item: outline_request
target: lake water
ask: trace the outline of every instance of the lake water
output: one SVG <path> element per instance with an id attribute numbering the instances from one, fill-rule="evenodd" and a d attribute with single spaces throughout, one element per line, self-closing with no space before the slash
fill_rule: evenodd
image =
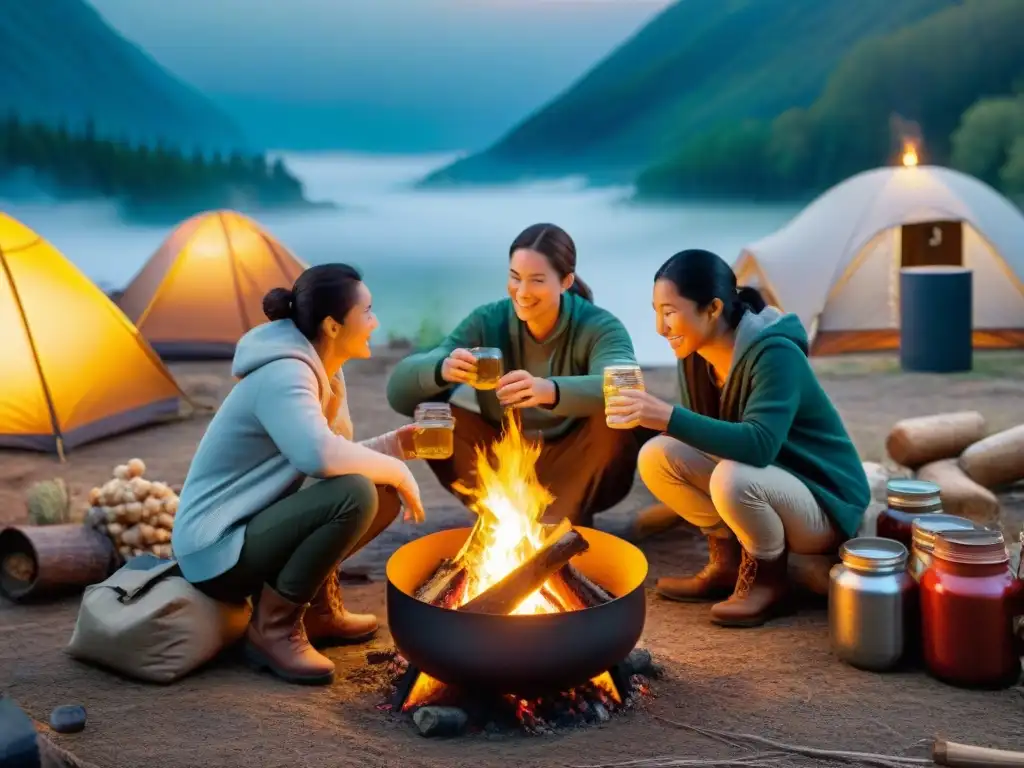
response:
<path id="1" fill-rule="evenodd" d="M 287 164 L 305 181 L 310 198 L 337 202 L 343 208 L 296 214 L 271 214 L 260 217 L 262 223 L 306 262 L 344 261 L 360 267 L 373 293 L 383 342 L 391 332 L 412 336 L 427 317 L 447 331 L 475 306 L 504 296 L 508 244 L 522 228 L 538 221 L 551 221 L 567 229 L 578 243 L 579 273 L 594 290 L 597 303 L 618 315 L 632 334 L 639 359 L 645 364 L 671 361 L 671 351 L 654 332 L 650 303 L 653 272 L 668 257 L 682 248 L 699 247 L 714 251 L 731 261 L 744 245 L 777 229 L 797 212 L 794 206 L 703 204 L 651 207 L 627 203 L 629 189 L 589 189 L 577 180 L 513 188 L 477 188 L 449 191 L 417 191 L 409 184 L 451 158 L 443 157 L 386 158 L 332 154 L 286 155 Z M 166 237 L 168 229 L 124 225 L 108 207 L 92 205 L 11 204 L 0 200 L 0 207 L 43 235 L 104 288 L 124 286 Z"/>

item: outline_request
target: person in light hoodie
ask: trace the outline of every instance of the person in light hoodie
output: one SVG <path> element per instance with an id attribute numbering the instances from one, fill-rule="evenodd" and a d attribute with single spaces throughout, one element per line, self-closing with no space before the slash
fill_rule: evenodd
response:
<path id="1" fill-rule="evenodd" d="M 404 504 L 406 519 L 420 522 L 424 516 L 419 488 L 404 459 L 414 458 L 408 427 L 362 443 L 354 442 L 342 371 L 345 361 L 370 357 L 370 336 L 379 325 L 371 307 L 371 293 L 355 269 L 343 264 L 326 264 L 305 269 L 291 289 L 274 288 L 262 300 L 268 322 L 249 331 L 238 342 L 231 371 L 239 380 L 213 418 L 197 449 L 181 493 L 171 544 L 183 576 L 205 594 L 223 602 L 241 602 L 252 596 L 255 610 L 244 642 L 248 661 L 291 682 L 325 684 L 333 681 L 334 663 L 313 646 L 365 640 L 378 629 L 375 616 L 350 613 L 342 606 L 337 574 L 338 565 L 382 532 L 395 518 Z M 309 477 L 320 480 L 303 487 Z"/>

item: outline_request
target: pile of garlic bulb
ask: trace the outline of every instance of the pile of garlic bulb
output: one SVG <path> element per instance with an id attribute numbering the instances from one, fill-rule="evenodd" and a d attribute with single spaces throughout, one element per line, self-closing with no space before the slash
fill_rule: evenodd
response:
<path id="1" fill-rule="evenodd" d="M 121 556 L 126 558 L 147 553 L 163 558 L 171 558 L 171 534 L 179 498 L 167 484 L 146 480 L 143 476 L 147 467 L 141 459 L 133 458 L 128 463 L 114 467 L 113 478 L 101 487 L 93 488 L 89 494 L 90 509 L 86 522 L 105 532 L 111 539 Z"/>

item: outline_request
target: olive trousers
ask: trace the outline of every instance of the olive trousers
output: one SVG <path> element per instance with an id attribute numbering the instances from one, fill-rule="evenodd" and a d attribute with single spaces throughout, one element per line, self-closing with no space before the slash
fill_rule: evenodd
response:
<path id="1" fill-rule="evenodd" d="M 266 583 L 285 598 L 296 603 L 308 603 L 326 579 L 341 561 L 354 554 L 388 527 L 396 518 L 401 505 L 397 492 L 391 487 L 378 487 L 362 475 L 343 475 L 317 482 L 303 489 L 300 481 L 295 490 L 257 514 L 246 525 L 244 542 L 237 564 L 214 579 L 196 583 L 196 587 L 212 598 L 225 602 L 240 602 L 258 593 Z"/>

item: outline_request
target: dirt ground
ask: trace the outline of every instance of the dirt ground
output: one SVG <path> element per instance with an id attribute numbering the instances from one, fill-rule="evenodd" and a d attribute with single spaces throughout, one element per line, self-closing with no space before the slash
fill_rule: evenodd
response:
<path id="1" fill-rule="evenodd" d="M 1018 747 L 1024 686 L 994 693 L 952 689 L 913 671 L 879 675 L 852 670 L 829 655 L 825 612 L 818 606 L 758 630 L 717 630 L 706 621 L 706 607 L 667 603 L 650 595 L 643 641 L 666 669 L 645 709 L 619 717 L 602 726 L 543 737 L 479 734 L 452 740 L 425 740 L 405 720 L 375 708 L 383 699 L 380 675 L 366 663 L 366 650 L 389 646 L 386 630 L 369 646 L 333 650 L 339 669 L 337 684 L 325 689 L 297 688 L 251 672 L 228 657 L 170 688 L 132 683 L 73 661 L 63 653 L 78 609 L 75 599 L 19 607 L 0 601 L 0 690 L 14 698 L 38 721 L 45 722 L 53 706 L 81 702 L 89 711 L 89 725 L 82 734 L 50 737 L 88 768 L 124 768 L 154 764 L 162 768 L 314 766 L 402 766 L 447 767 L 593 765 L 656 757 L 723 759 L 740 755 L 740 749 L 695 733 L 679 724 L 764 736 L 816 747 L 924 756 L 933 737 L 994 747 Z M 851 357 L 817 363 L 823 382 L 842 413 L 865 460 L 883 460 L 885 433 L 901 417 L 975 408 L 985 415 L 993 432 L 1024 417 L 1024 354 L 979 354 L 975 373 L 958 377 L 900 374 L 891 356 Z M 24 491 L 32 482 L 62 476 L 81 505 L 89 488 L 107 479 L 113 466 L 137 455 L 147 461 L 149 477 L 180 485 L 208 418 L 195 417 L 81 448 L 62 465 L 53 457 L 0 451 L 0 523 L 24 522 Z M 417 466 L 429 518 L 421 528 L 398 523 L 346 568 L 374 580 L 345 586 L 351 608 L 384 613 L 382 566 L 393 549 L 426 531 L 465 524 L 469 519 L 423 466 Z M 386 355 L 346 369 L 357 433 L 367 437 L 402 423 L 380 396 L 393 356 Z M 651 579 L 698 565 L 702 547 L 685 527 L 641 543 L 651 563 Z M 227 363 L 191 363 L 172 366 L 184 387 L 197 398 L 215 402 L 231 388 Z M 599 527 L 627 536 L 635 512 L 651 500 L 639 485 L 625 502 L 596 519 Z M 666 397 L 674 394 L 673 372 L 657 370 L 647 374 L 651 389 Z M 1008 527 L 1022 518 L 1022 494 L 1004 496 Z"/>

